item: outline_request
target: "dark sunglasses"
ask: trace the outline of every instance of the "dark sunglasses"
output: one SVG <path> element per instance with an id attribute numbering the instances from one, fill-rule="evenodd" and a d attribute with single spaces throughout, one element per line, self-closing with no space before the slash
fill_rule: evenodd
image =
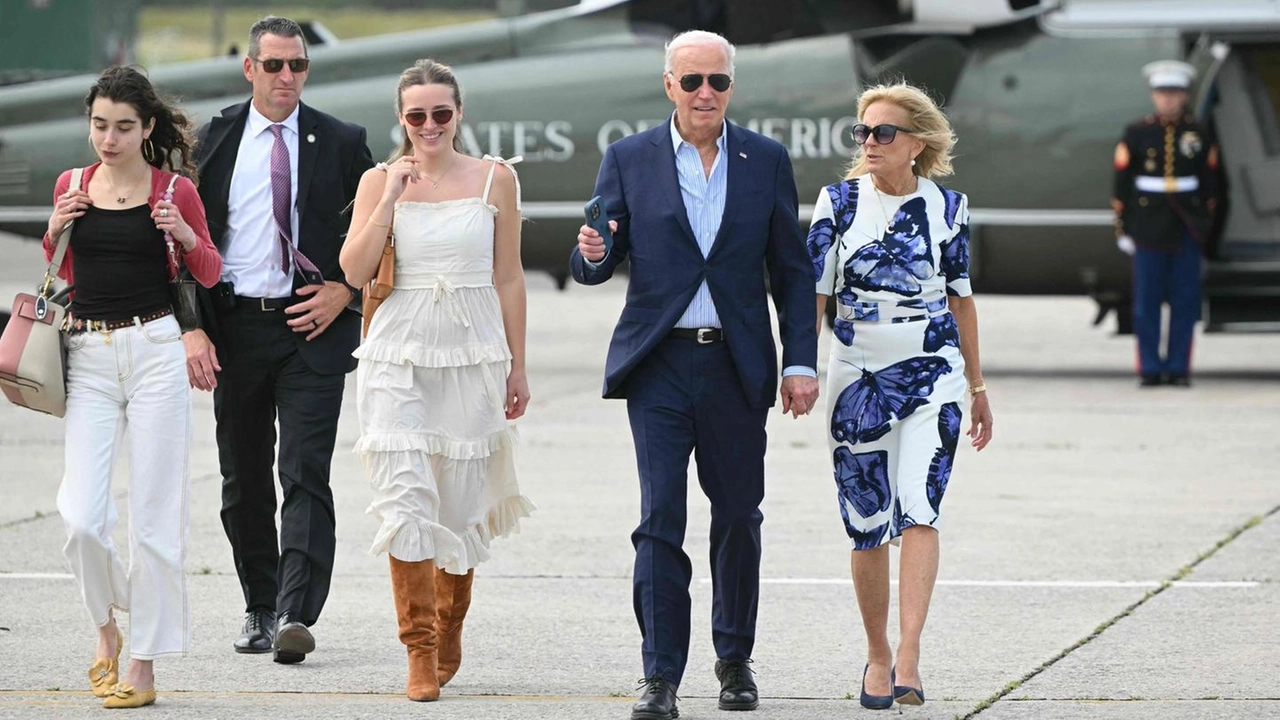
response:
<path id="1" fill-rule="evenodd" d="M 442 126 L 447 124 L 454 118 L 454 110 L 450 108 L 440 108 L 433 110 L 429 113 L 432 120 L 438 125 Z M 425 124 L 428 114 L 426 111 L 417 110 L 404 113 L 403 117 L 408 124 L 414 127 L 420 127 Z"/>
<path id="2" fill-rule="evenodd" d="M 877 143 L 883 145 L 889 144 L 893 142 L 898 132 L 912 134 L 916 131 L 891 124 L 883 124 L 873 127 L 859 123 L 852 128 L 852 135 L 856 144 L 864 145 L 873 134 Z"/>
<path id="3" fill-rule="evenodd" d="M 310 62 L 308 58 L 296 58 L 287 60 L 277 59 L 257 60 L 265 72 L 272 74 L 281 73 L 286 63 L 293 74 L 307 72 Z"/>
<path id="4" fill-rule="evenodd" d="M 728 74 L 718 73 L 706 75 L 692 73 L 681 76 L 677 81 L 684 92 L 695 92 L 703 85 L 704 79 L 715 92 L 726 92 L 732 84 L 732 79 Z"/>

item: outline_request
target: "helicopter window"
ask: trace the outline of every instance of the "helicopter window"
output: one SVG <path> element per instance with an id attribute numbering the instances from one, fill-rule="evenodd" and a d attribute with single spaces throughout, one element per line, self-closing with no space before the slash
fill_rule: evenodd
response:
<path id="1" fill-rule="evenodd" d="M 665 36 L 693 29 L 708 30 L 722 35 L 736 45 L 759 44 L 822 34 L 824 30 L 816 4 L 824 4 L 825 0 L 634 0 L 627 5 L 632 30 Z"/>

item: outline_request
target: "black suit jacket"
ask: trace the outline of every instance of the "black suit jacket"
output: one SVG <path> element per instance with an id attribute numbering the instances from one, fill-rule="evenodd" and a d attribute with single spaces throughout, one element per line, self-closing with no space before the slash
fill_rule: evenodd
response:
<path id="1" fill-rule="evenodd" d="M 349 208 L 363 173 L 373 166 L 364 128 L 300 104 L 298 120 L 299 142 L 297 205 L 299 219 L 298 248 L 331 281 L 346 281 L 338 258 L 349 223 Z M 220 252 L 225 254 L 229 195 L 237 154 L 251 105 L 249 101 L 223 109 L 222 114 L 200 129 L 195 156 L 200 181 L 199 192 L 206 211 L 210 235 Z M 319 374 L 347 373 L 357 366 L 351 354 L 359 343 L 360 319 L 354 303 L 334 320 L 327 331 L 308 343 L 304 333 L 295 334 L 302 359 Z M 219 352 L 222 362 L 226 362 L 226 334 L 219 329 L 215 293 L 202 293 L 202 323 Z"/>

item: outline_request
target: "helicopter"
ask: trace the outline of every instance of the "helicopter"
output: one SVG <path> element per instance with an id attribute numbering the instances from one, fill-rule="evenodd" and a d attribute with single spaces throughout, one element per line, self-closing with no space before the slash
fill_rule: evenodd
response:
<path id="1" fill-rule="evenodd" d="M 1097 323 L 1114 310 L 1120 333 L 1129 328 L 1130 261 L 1116 248 L 1111 209 L 1112 151 L 1126 124 L 1151 111 L 1141 66 L 1157 59 L 1186 59 L 1200 71 L 1191 109 L 1217 128 L 1229 196 L 1205 282 L 1206 331 L 1280 331 L 1280 16 L 1273 2 L 1223 0 L 1210 6 L 1180 0 L 1052 3 L 1029 0 L 728 0 L 588 0 L 563 9 L 316 49 L 303 102 L 367 128 L 373 156 L 387 156 L 400 140 L 393 98 L 399 71 L 419 55 L 453 64 L 465 92 L 460 136 L 469 154 L 524 158 L 518 166 L 524 195 L 523 258 L 527 269 L 547 271 L 563 286 L 568 277 L 567 260 L 604 151 L 610 143 L 668 120 L 672 110 L 661 83 L 664 42 L 677 32 L 695 28 L 718 31 L 738 47 L 730 120 L 780 141 L 790 152 L 802 205 L 801 222 L 807 223 L 820 188 L 841 178 L 855 149 L 851 135 L 859 87 L 900 78 L 924 88 L 941 101 L 958 137 L 954 176 L 942 182 L 970 196 L 972 276 L 981 293 L 1090 295 L 1098 305 Z M 0 229 L 38 237 L 48 220 L 52 184 L 62 169 L 93 162 L 78 99 L 75 113 L 0 125 Z M 214 83 L 220 98 L 199 93 L 183 107 L 202 122 L 249 96 L 249 85 L 238 76 L 239 88 Z M 191 79 L 158 68 L 152 76 L 165 91 Z M 0 109 L 18 113 L 8 94 L 18 89 L 0 90 Z M 362 57 L 367 75 L 325 64 L 356 63 Z"/>

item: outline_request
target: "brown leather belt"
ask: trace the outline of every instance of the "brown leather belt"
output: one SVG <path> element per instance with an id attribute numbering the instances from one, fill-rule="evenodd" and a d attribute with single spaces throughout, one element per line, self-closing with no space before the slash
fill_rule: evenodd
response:
<path id="1" fill-rule="evenodd" d="M 675 328 L 670 331 L 669 336 L 674 338 L 681 339 L 695 340 L 698 344 L 709 344 L 724 341 L 724 334 L 721 328 L 707 327 L 709 328 Z"/>
<path id="2" fill-rule="evenodd" d="M 86 332 L 107 332 L 117 329 L 133 326 L 137 323 L 144 324 L 173 314 L 172 308 L 168 307 L 145 315 L 113 320 L 100 320 L 69 317 L 69 321 L 66 330 L 70 334 Z"/>

